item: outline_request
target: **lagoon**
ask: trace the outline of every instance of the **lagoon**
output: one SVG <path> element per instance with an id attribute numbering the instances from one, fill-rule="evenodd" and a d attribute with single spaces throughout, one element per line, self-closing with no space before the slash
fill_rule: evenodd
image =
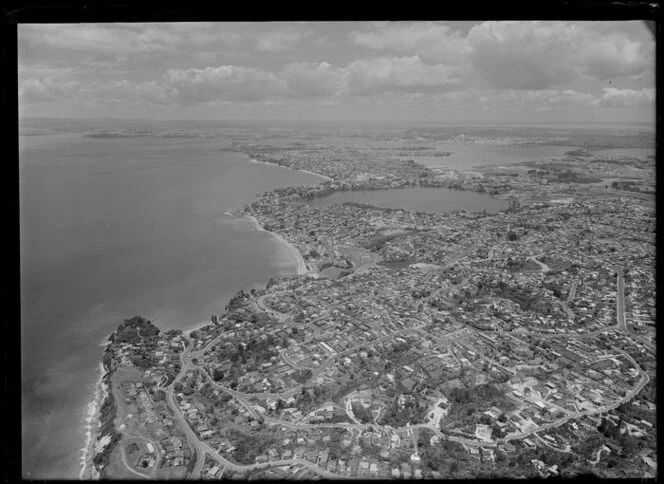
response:
<path id="1" fill-rule="evenodd" d="M 541 145 L 493 145 L 471 144 L 467 145 L 461 144 L 437 144 L 435 149 L 452 153 L 448 156 L 440 157 L 423 157 L 411 156 L 405 157 L 430 168 L 445 168 L 453 170 L 468 170 L 473 167 L 489 165 L 504 165 L 528 161 L 550 159 L 560 159 L 565 158 L 567 152 L 578 148 L 573 146 Z"/>
<path id="2" fill-rule="evenodd" d="M 416 187 L 414 188 L 378 190 L 361 190 L 338 192 L 309 200 L 305 203 L 318 206 L 328 206 L 349 201 L 373 205 L 384 208 L 402 209 L 415 212 L 419 211 L 424 212 L 449 213 L 455 211 L 480 212 L 484 210 L 488 213 L 495 213 L 508 207 L 508 203 L 502 200 L 493 197 L 485 193 L 481 193 L 443 188 L 432 188 Z"/>

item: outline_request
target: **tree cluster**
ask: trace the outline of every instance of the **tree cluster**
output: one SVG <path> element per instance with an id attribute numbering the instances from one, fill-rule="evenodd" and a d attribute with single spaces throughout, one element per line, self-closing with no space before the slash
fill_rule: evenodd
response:
<path id="1" fill-rule="evenodd" d="M 357 402 L 352 402 L 352 410 L 354 415 L 357 419 L 363 423 L 373 423 L 373 419 L 374 417 L 370 407 L 366 408 L 361 404 Z"/>

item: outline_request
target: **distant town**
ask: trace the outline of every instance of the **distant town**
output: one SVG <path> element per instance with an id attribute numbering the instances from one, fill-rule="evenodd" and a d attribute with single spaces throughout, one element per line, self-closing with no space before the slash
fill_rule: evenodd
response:
<path id="1" fill-rule="evenodd" d="M 104 357 L 109 393 L 104 405 L 94 465 L 103 478 L 279 479 L 541 477 L 553 476 L 648 477 L 656 474 L 655 243 L 654 160 L 596 153 L 591 149 L 571 149 L 564 159 L 465 169 L 427 168 L 412 158 L 449 155 L 423 143 L 384 150 L 313 145 L 312 141 L 273 145 L 240 140 L 230 147 L 250 159 L 323 175 L 330 179 L 318 185 L 276 189 L 231 212 L 234 217 L 249 216 L 296 247 L 307 267 L 304 274 L 271 279 L 262 289 L 243 289 L 207 325 L 191 331 L 162 331 L 142 316 L 126 319 L 110 338 Z M 319 207 L 310 201 L 335 192 L 405 188 L 410 186 L 489 193 L 508 208 L 497 212 L 416 212 L 352 202 Z"/>

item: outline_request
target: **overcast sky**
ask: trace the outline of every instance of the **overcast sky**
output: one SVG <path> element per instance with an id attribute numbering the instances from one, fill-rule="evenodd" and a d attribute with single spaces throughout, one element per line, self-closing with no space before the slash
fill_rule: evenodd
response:
<path id="1" fill-rule="evenodd" d="M 20 112 L 22 116 L 105 117 L 172 119 L 288 119 L 465 120 L 522 122 L 654 122 L 655 76 L 655 48 L 653 36 L 643 22 L 400 22 L 101 24 L 19 25 L 18 46 Z"/>

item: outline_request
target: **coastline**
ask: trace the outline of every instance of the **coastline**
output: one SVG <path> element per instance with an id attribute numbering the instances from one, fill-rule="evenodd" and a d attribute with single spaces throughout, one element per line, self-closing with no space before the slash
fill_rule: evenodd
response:
<path id="1" fill-rule="evenodd" d="M 185 330 L 182 330 L 182 332 L 185 336 L 189 337 L 192 332 L 209 325 L 210 325 L 214 324 L 209 320 L 205 320 L 207 321 L 203 321 L 196 323 L 192 323 L 195 325 L 191 327 L 190 327 Z"/>
<path id="2" fill-rule="evenodd" d="M 303 257 L 298 249 L 290 242 L 281 235 L 274 232 L 269 231 L 262 227 L 258 220 L 253 216 L 244 214 L 244 217 L 252 221 L 258 231 L 267 232 L 277 239 L 288 251 L 295 260 L 297 264 L 297 275 L 307 275 L 310 271 Z"/>
<path id="3" fill-rule="evenodd" d="M 298 171 L 323 178 L 327 181 L 334 181 L 334 179 L 328 176 L 318 173 L 307 170 L 300 169 L 296 169 L 274 163 L 263 161 L 257 160 L 253 158 L 250 158 L 250 162 L 252 163 L 269 165 L 290 170 Z"/>
<path id="4" fill-rule="evenodd" d="M 81 449 L 79 480 L 99 480 L 101 476 L 101 470 L 95 464 L 95 458 L 111 441 L 111 436 L 103 434 L 103 428 L 109 424 L 102 422 L 102 408 L 113 398 L 110 391 L 110 380 L 111 370 L 105 366 L 103 356 L 99 366 L 100 374 L 96 383 L 92 401 L 88 403 L 84 426 L 86 436 L 84 445 Z M 297 264 L 296 270 L 298 275 L 310 274 L 315 272 L 310 269 L 299 250 L 290 242 L 280 234 L 264 229 L 255 217 L 241 213 L 239 209 L 233 209 L 223 212 L 227 215 L 238 218 L 245 217 L 254 223 L 257 231 L 267 232 L 277 239 L 288 251 Z M 192 327 L 182 330 L 183 334 L 189 337 L 191 332 L 214 323 L 208 320 L 195 323 Z M 99 344 L 103 349 L 104 356 L 111 343 L 111 337 L 115 332 L 111 332 Z M 327 181 L 335 181 L 330 177 L 306 170 L 295 170 L 319 177 Z M 267 162 L 250 159 L 251 163 L 261 163 L 292 170 L 291 168 Z"/>
<path id="5" fill-rule="evenodd" d="M 95 385 L 94 397 L 92 401 L 88 403 L 84 427 L 86 436 L 85 444 L 81 450 L 79 480 L 95 479 L 99 479 L 99 473 L 95 468 L 93 461 L 95 454 L 95 449 L 98 444 L 99 438 L 98 434 L 101 426 L 100 418 L 102 405 L 108 396 L 108 386 L 104 380 L 108 372 L 102 361 L 99 364 L 100 375 Z M 102 345 L 107 347 L 110 341 L 108 341 Z"/>

